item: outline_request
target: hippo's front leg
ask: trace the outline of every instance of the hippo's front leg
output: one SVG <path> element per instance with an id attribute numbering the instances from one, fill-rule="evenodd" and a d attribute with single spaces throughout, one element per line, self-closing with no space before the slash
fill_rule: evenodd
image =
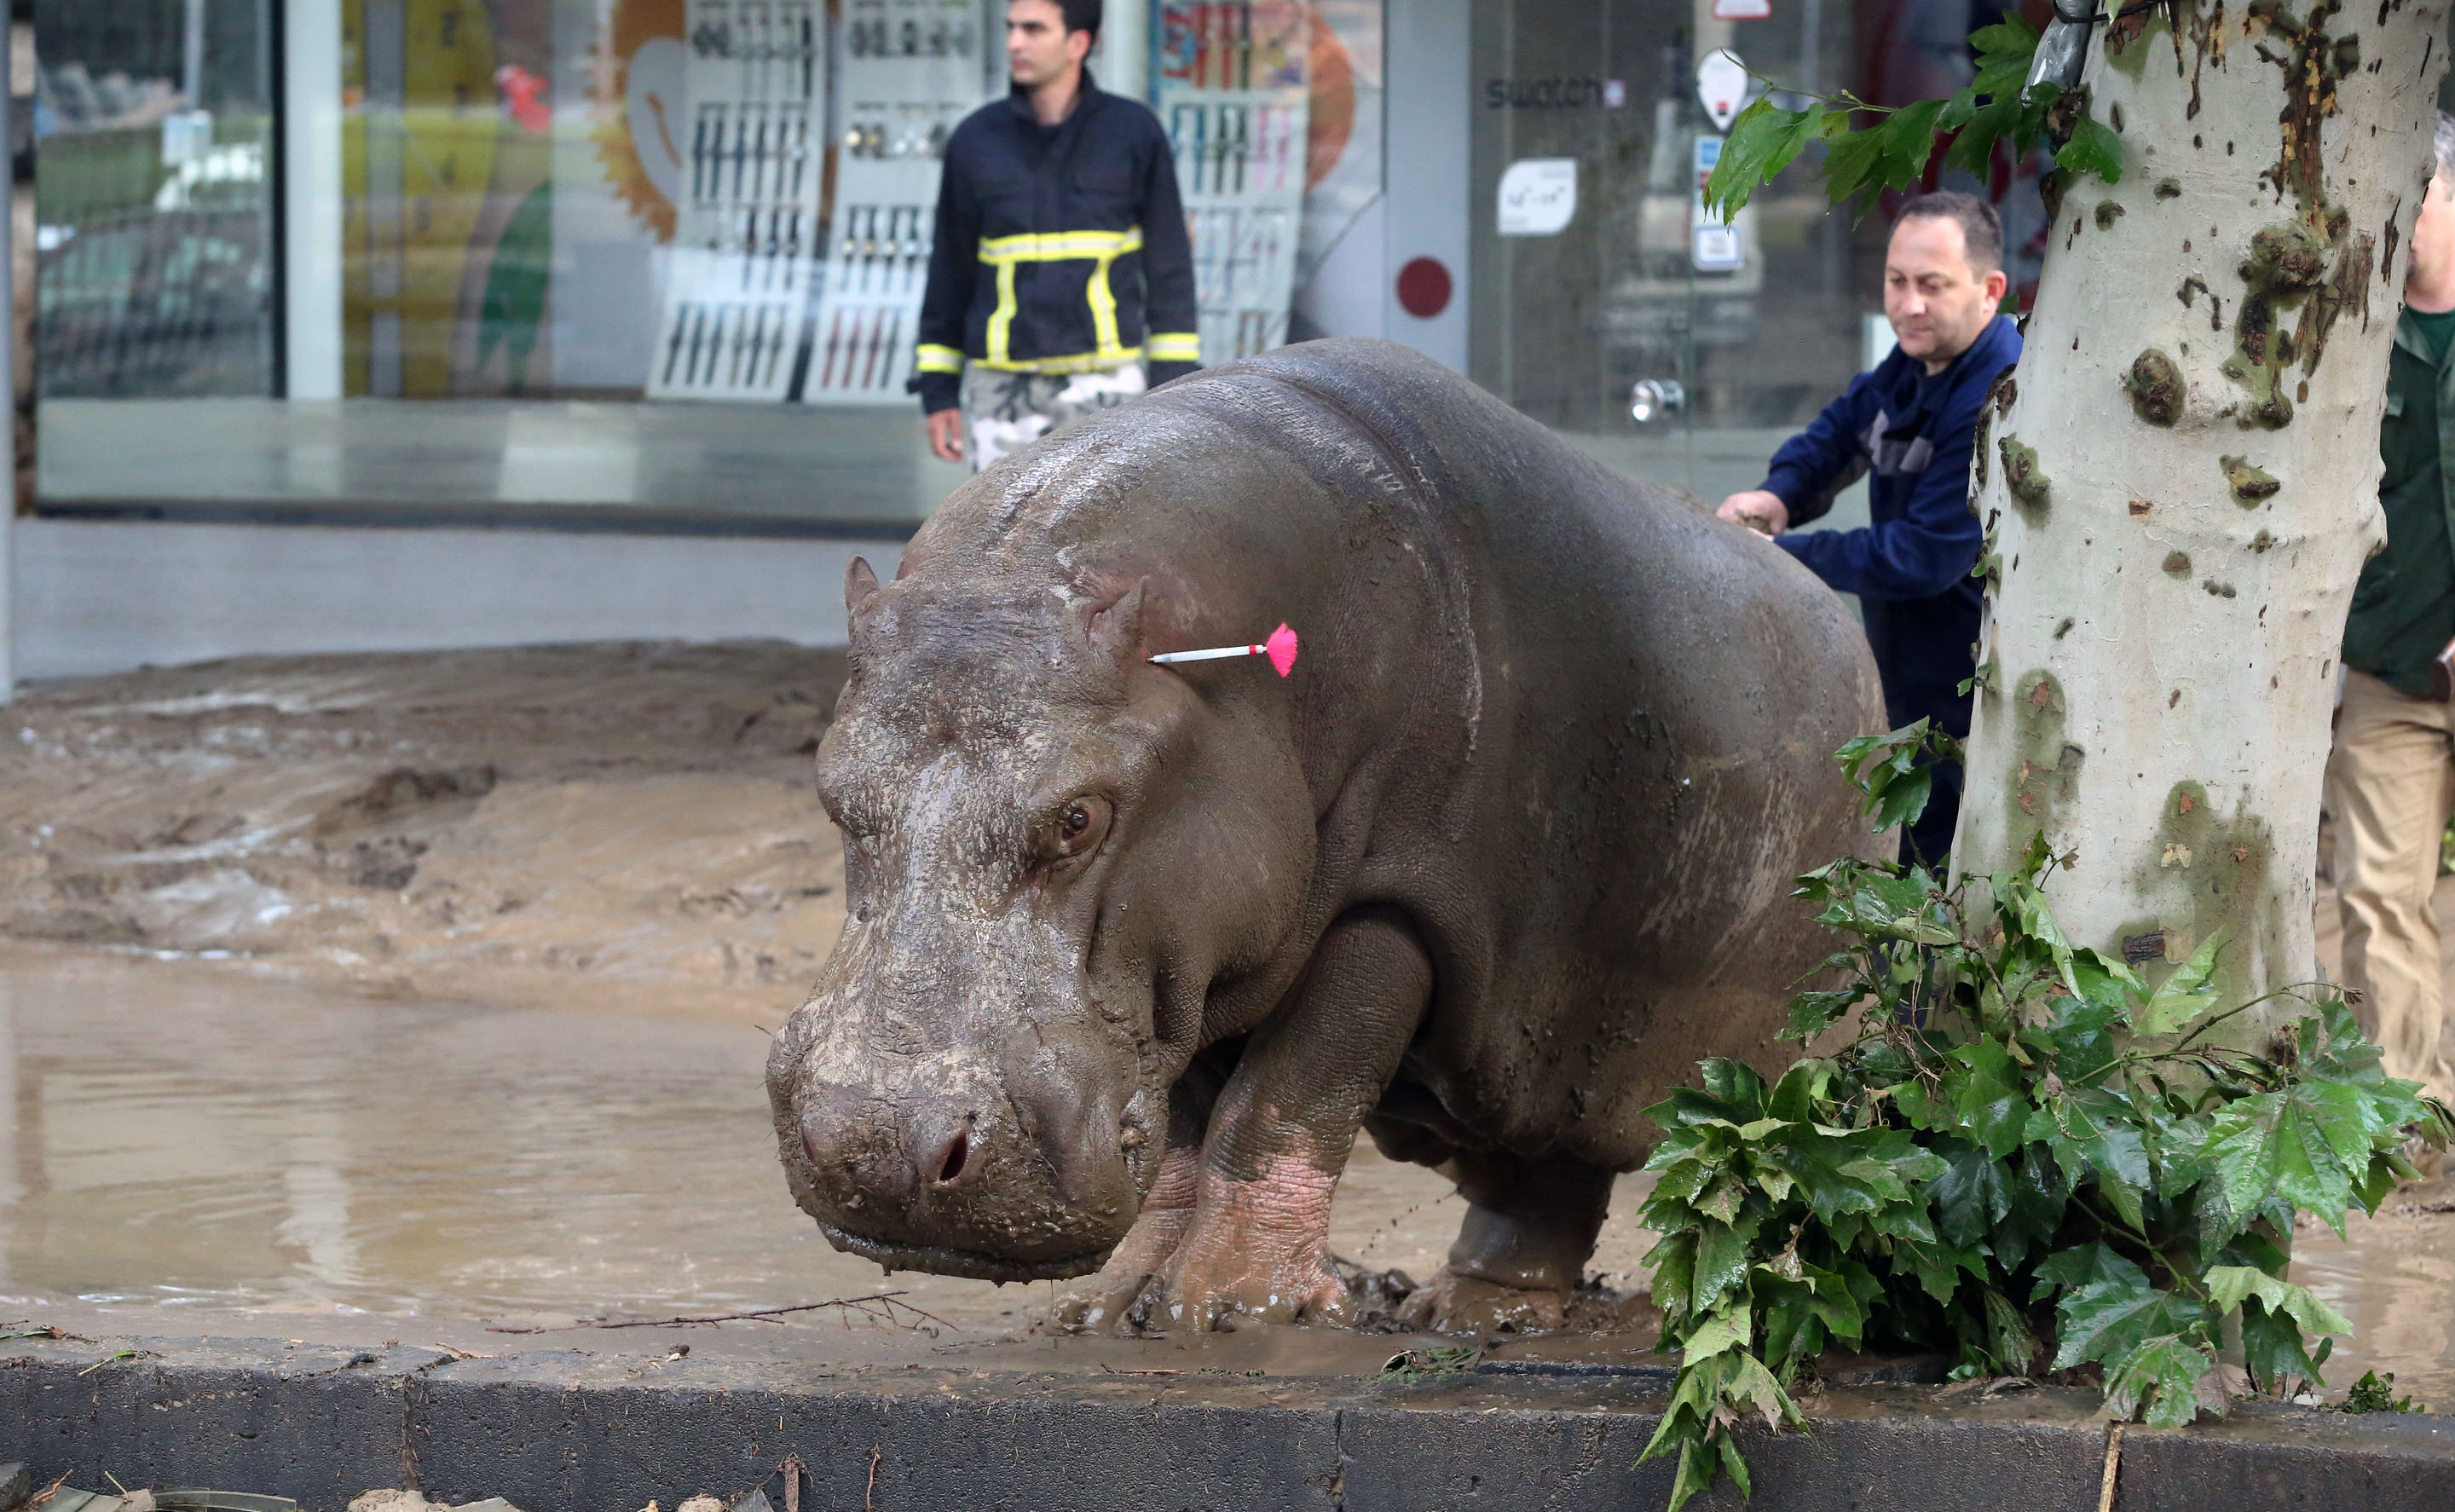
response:
<path id="1" fill-rule="evenodd" d="M 1078 1332 L 1135 1327 L 1147 1311 L 1136 1305 L 1177 1248 L 1194 1215 L 1207 1102 L 1183 1081 L 1170 1094 L 1168 1128 L 1162 1167 L 1129 1231 L 1097 1274 L 1078 1284 L 1057 1301 L 1052 1320 L 1064 1330 Z M 1187 1072 L 1187 1082 L 1201 1074 L 1197 1069 Z"/>
<path id="2" fill-rule="evenodd" d="M 1327 1252 L 1331 1197 L 1365 1115 L 1382 1096 L 1427 1009 L 1433 981 L 1430 962 L 1404 917 L 1391 910 L 1364 909 L 1344 916 L 1326 933 L 1282 1014 L 1253 1035 L 1215 1103 L 1193 1172 L 1193 1210 L 1148 1296 L 1150 1322 L 1207 1329 L 1235 1315 L 1271 1321 L 1347 1321 L 1349 1300 Z"/>

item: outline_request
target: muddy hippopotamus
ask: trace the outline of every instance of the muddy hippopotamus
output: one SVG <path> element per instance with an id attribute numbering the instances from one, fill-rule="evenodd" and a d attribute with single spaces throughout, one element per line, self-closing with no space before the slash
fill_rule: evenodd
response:
<path id="1" fill-rule="evenodd" d="M 1394 344 L 1318 340 L 1199 373 L 1078 423 L 983 473 L 949 497 L 911 542 L 892 583 L 852 564 L 848 680 L 817 758 L 820 795 L 843 834 L 848 921 L 817 983 L 774 1046 L 767 1080 L 789 1186 L 833 1244 L 895 1267 L 1004 1280 L 1097 1274 L 1060 1305 L 1079 1329 L 1344 1319 L 1350 1302 L 1327 1251 L 1330 1197 L 1361 1127 L 1390 1158 L 1438 1167 L 1471 1204 L 1447 1265 L 1406 1301 L 1405 1322 L 1455 1329 L 1554 1324 L 1593 1249 L 1615 1175 L 1638 1166 L 1656 1135 L 1641 1113 L 1710 1054 L 1766 1060 L 1790 984 L 1830 949 L 1788 886 L 1798 872 L 1875 847 L 1831 753 L 1882 722 L 1871 655 L 1847 608 L 1796 563 L 1682 495 L 1620 477 L 1443 367 Z M 1152 665 L 1152 654 L 1255 641 L 1284 619 L 1303 637 L 1291 676 L 1256 658 Z"/>

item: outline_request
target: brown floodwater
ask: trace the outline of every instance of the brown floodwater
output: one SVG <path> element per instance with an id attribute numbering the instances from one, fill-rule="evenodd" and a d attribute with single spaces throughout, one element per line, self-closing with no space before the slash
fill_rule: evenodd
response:
<path id="1" fill-rule="evenodd" d="M 895 1289 L 977 1341 L 1026 1327 L 1045 1310 L 1055 1285 L 1009 1286 L 880 1270 L 831 1250 L 790 1201 L 775 1160 L 761 1081 L 766 1035 L 791 1000 L 745 1001 L 740 1018 L 369 998 L 190 964 L 13 951 L 0 954 L 0 1306 L 10 1318 L 72 1300 L 136 1314 L 189 1308 L 528 1322 L 747 1311 Z M 2348 1241 L 2307 1230 L 2298 1239 L 2299 1273 L 2359 1325 L 2327 1372 L 2338 1387 L 2374 1364 L 2429 1401 L 2455 1402 L 2455 1217 L 2410 1207 L 2355 1222 Z M 1333 1210 L 1333 1249 L 1370 1267 L 1429 1275 L 1454 1234 L 1462 1204 L 1432 1173 L 1378 1159 L 1367 1147 L 1350 1166 Z M 1624 1289 L 1639 1283 L 1646 1236 L 1625 1218 L 1634 1194 L 1626 1190 L 1592 1269 Z"/>

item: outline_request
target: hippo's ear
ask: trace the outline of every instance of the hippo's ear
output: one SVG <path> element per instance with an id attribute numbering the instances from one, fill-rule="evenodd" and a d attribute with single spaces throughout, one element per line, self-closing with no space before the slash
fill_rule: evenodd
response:
<path id="1" fill-rule="evenodd" d="M 1145 597 L 1145 581 L 1138 579 L 1133 586 L 1108 604 L 1094 608 L 1088 616 L 1085 627 L 1086 636 L 1095 651 L 1121 664 L 1130 659 L 1137 653 L 1141 638 L 1141 619 Z"/>
<path id="2" fill-rule="evenodd" d="M 848 618 L 857 619 L 881 588 L 874 571 L 862 556 L 856 554 L 851 560 L 845 575 L 844 591 Z"/>

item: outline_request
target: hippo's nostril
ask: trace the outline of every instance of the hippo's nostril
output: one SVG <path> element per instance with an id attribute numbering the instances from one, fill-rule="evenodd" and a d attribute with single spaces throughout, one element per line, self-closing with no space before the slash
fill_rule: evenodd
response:
<path id="1" fill-rule="evenodd" d="M 938 1165 L 936 1179 L 941 1183 L 951 1182 L 959 1176 L 964 1165 L 968 1155 L 968 1132 L 958 1132 L 945 1148 Z"/>

